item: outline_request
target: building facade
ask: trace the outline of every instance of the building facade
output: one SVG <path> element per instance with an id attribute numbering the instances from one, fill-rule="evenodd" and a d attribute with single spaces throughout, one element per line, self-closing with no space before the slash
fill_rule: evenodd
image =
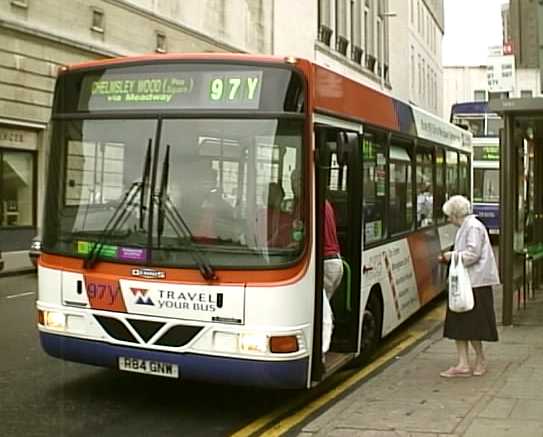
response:
<path id="1" fill-rule="evenodd" d="M 516 69 L 513 85 L 510 91 L 493 91 L 489 90 L 488 77 L 488 65 L 482 66 L 448 66 L 444 67 L 444 74 L 443 113 L 445 118 L 449 118 L 451 107 L 455 103 L 478 101 L 488 101 L 495 98 L 522 97 L 537 97 L 541 96 L 540 87 L 541 87 L 539 69 Z"/>
<path id="2" fill-rule="evenodd" d="M 5 0 L 0 3 L 0 113 L 0 246 L 8 271 L 30 266 L 26 252 L 31 240 L 39 230 L 47 160 L 48 124 L 57 69 L 62 65 L 115 56 L 154 52 L 256 51 L 270 53 L 272 37 L 272 10 L 267 1 L 228 0 L 228 9 L 225 0 L 13 0 Z M 236 10 L 230 9 L 235 2 Z"/>
<path id="3" fill-rule="evenodd" d="M 0 249 L 4 254 L 7 270 L 28 264 L 27 252 L 31 239 L 39 230 L 44 192 L 48 144 L 48 124 L 57 69 L 62 65 L 117 56 L 147 53 L 226 51 L 299 56 L 307 58 L 348 76 L 355 80 L 439 114 L 441 42 L 443 31 L 443 0 L 286 0 L 5 0 L 0 3 L 0 166 Z M 405 55 L 412 45 L 415 62 L 411 65 Z"/>
<path id="4" fill-rule="evenodd" d="M 304 8 L 307 22 L 315 19 L 318 24 L 315 37 L 307 36 L 301 51 L 303 55 L 344 74 L 351 76 L 360 82 L 389 93 L 400 99 L 414 104 L 437 115 L 441 115 L 442 105 L 442 41 L 444 30 L 444 15 L 443 0 L 319 0 L 316 11 L 309 6 Z M 302 14 L 292 13 L 292 2 L 281 1 L 275 2 L 287 5 L 284 16 L 279 17 L 278 21 L 288 20 L 289 13 L 292 20 L 301 18 Z M 276 49 L 287 48 L 288 44 L 275 44 Z"/>
<path id="5" fill-rule="evenodd" d="M 538 20 L 538 14 L 539 2 L 535 2 L 531 0 L 509 0 L 509 4 L 504 6 L 502 10 L 502 17 L 506 17 L 507 20 L 503 22 L 504 26 L 504 34 L 507 33 L 512 43 L 512 48 L 515 55 L 516 65 L 517 68 L 538 68 L 539 64 L 539 43 Z"/>
<path id="6" fill-rule="evenodd" d="M 443 75 L 442 56 L 442 43 L 444 31 L 444 9 L 442 0 L 390 0 L 390 9 L 397 15 L 390 18 L 390 57 L 392 66 L 391 73 L 391 84 L 394 95 L 437 115 L 442 116 Z"/>

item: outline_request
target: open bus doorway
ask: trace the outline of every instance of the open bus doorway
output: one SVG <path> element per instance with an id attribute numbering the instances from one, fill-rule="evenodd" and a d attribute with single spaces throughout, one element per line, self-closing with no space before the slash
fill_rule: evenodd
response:
<path id="1" fill-rule="evenodd" d="M 330 300 L 334 321 L 334 327 L 329 350 L 324 356 L 324 371 L 328 373 L 348 362 L 359 349 L 360 339 L 360 306 L 362 242 L 361 238 L 362 220 L 362 207 L 361 161 L 359 153 L 360 140 L 357 133 L 330 127 L 319 126 L 316 132 L 318 151 L 316 172 L 317 194 L 316 203 L 317 255 L 318 253 L 316 289 L 317 295 L 323 296 L 319 291 L 323 289 L 325 263 L 327 258 L 324 239 L 325 227 L 325 209 L 330 206 L 334 213 L 337 238 L 340 248 L 341 260 L 343 267 L 342 279 Z M 317 298 L 316 301 L 321 314 L 319 319 L 322 320 L 323 301 L 319 306 Z"/>

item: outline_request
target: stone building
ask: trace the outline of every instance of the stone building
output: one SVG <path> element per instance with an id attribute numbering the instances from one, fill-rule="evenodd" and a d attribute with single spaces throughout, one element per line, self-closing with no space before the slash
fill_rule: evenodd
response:
<path id="1" fill-rule="evenodd" d="M 89 60 L 150 52 L 198 52 L 213 51 L 258 52 L 271 53 L 271 9 L 267 1 L 228 0 L 224 0 L 5 0 L 0 3 L 0 247 L 4 254 L 7 271 L 28 265 L 27 250 L 31 240 L 38 230 L 41 217 L 40 206 L 43 200 L 48 135 L 47 126 L 49 119 L 56 73 L 59 66 Z"/>

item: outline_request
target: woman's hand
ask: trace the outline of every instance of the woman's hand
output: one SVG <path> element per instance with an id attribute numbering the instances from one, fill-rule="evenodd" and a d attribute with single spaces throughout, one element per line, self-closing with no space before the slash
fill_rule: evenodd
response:
<path id="1" fill-rule="evenodd" d="M 442 263 L 447 263 L 450 261 L 452 254 L 452 252 L 444 252 L 444 253 L 438 256 L 438 261 Z"/>

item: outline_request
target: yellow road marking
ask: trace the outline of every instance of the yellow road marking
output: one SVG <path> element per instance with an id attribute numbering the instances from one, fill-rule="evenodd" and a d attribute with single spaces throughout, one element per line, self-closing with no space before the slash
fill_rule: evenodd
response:
<path id="1" fill-rule="evenodd" d="M 422 330 L 412 329 L 409 336 L 400 343 L 349 377 L 331 390 L 309 403 L 304 407 L 295 413 L 281 420 L 269 429 L 258 435 L 269 437 L 281 436 L 294 427 L 298 425 L 312 414 L 338 397 L 351 387 L 388 362 L 392 360 L 402 352 L 421 339 L 427 334 L 428 330 Z M 293 401 L 254 421 L 230 436 L 233 437 L 246 437 L 251 436 L 264 429 L 284 416 L 288 411 L 293 409 Z M 445 306 L 441 305 L 428 313 L 423 319 L 436 321 L 442 320 L 445 312 Z"/>

